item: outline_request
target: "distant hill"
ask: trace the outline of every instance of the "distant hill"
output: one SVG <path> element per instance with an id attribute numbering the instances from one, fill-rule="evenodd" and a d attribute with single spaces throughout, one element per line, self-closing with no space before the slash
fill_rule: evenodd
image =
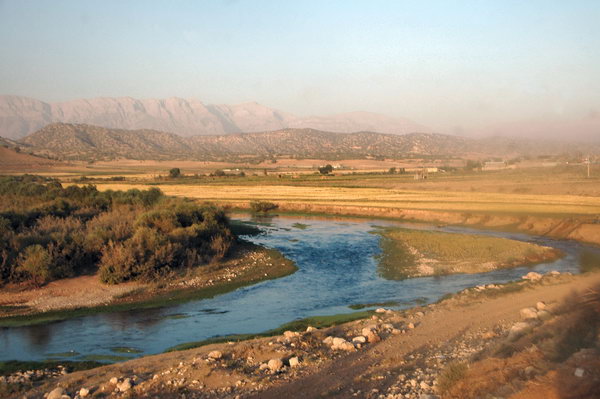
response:
<path id="1" fill-rule="evenodd" d="M 181 137 L 174 134 L 152 130 L 134 130 L 112 129 L 89 125 L 56 123 L 51 124 L 19 141 L 39 153 L 59 156 L 63 159 L 93 160 L 126 158 L 131 159 L 167 159 L 232 160 L 257 157 L 268 158 L 279 156 L 334 159 L 376 157 L 389 157 L 464 153 L 465 149 L 473 146 L 473 140 L 440 134 L 418 133 L 398 135 L 364 132 L 346 134 L 320 131 L 312 129 L 285 129 L 269 132 L 207 136 Z"/>
<path id="2" fill-rule="evenodd" d="M 282 157 L 330 159 L 398 158 L 405 157 L 512 157 L 521 155 L 600 154 L 600 144 L 576 143 L 497 137 L 482 139 L 471 139 L 462 137 L 429 133 L 414 133 L 403 135 L 386 134 L 369 132 L 343 133 L 326 132 L 313 129 L 283 129 L 269 132 L 185 137 L 154 130 L 134 130 L 114 129 L 82 124 L 53 123 L 21 140 L 17 144 L 36 153 L 67 160 L 153 159 L 219 160 L 236 161 Z"/>
<path id="3" fill-rule="evenodd" d="M 41 168 L 45 168 L 64 165 L 63 163 L 57 161 L 44 158 L 16 151 L 14 148 L 7 148 L 0 144 L 0 172 L 8 171 L 15 172 L 23 172 L 37 170 Z M 4 140 L 0 139 L 0 143 Z"/>
<path id="4" fill-rule="evenodd" d="M 46 103 L 35 99 L 18 96 L 0 96 L 0 135 L 17 140 L 47 125 L 55 122 L 87 124 L 119 129 L 149 129 L 170 132 L 186 137 L 198 135 L 216 135 L 249 132 L 271 131 L 288 128 L 310 128 L 335 132 L 373 131 L 383 133 L 404 134 L 414 132 L 430 132 L 432 130 L 406 119 L 394 118 L 379 114 L 363 112 L 356 112 L 326 116 L 300 117 L 264 106 L 254 102 L 234 105 L 209 105 L 195 99 L 170 98 L 166 99 L 135 99 L 131 97 L 82 99 L 64 102 Z"/>

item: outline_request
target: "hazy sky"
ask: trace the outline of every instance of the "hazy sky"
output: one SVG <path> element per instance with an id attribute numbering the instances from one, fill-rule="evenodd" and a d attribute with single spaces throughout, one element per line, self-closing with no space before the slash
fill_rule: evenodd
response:
<path id="1" fill-rule="evenodd" d="M 408 118 L 446 132 L 468 129 L 501 121 L 557 116 L 578 117 L 600 111 L 600 1 L 555 0 L 425 1 L 142 1 L 55 1 L 0 0 L 0 94 L 16 94 L 51 101 L 103 96 L 127 96 L 143 98 L 194 97 L 208 103 L 235 103 L 254 101 L 299 115 L 324 114 L 361 110 Z"/>

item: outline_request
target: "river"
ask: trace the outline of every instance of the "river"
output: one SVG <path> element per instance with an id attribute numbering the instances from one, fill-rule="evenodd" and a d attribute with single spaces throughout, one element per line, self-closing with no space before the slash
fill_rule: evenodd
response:
<path id="1" fill-rule="evenodd" d="M 577 273 L 579 269 L 579 260 L 584 250 L 599 254 L 599 249 L 575 242 L 554 240 L 548 238 L 456 227 L 440 227 L 380 220 L 276 216 L 256 221 L 266 230 L 264 234 L 248 238 L 253 242 L 277 249 L 295 262 L 299 269 L 296 273 L 285 277 L 260 283 L 209 299 L 197 300 L 169 307 L 98 314 L 34 326 L 0 329 L 0 360 L 41 360 L 50 359 L 73 360 L 119 360 L 113 356 L 133 357 L 159 353 L 177 344 L 235 333 L 256 333 L 277 327 L 284 323 L 309 316 L 353 312 L 347 305 L 393 301 L 399 303 L 393 308 L 408 308 L 418 303 L 431 303 L 448 293 L 453 293 L 478 284 L 501 283 L 518 279 L 529 271 L 545 272 L 552 270 Z M 371 234 L 377 226 L 395 226 L 452 232 L 465 232 L 510 238 L 555 247 L 565 252 L 566 256 L 556 261 L 525 268 L 518 268 L 479 274 L 417 278 L 400 281 L 390 281 L 378 276 L 375 256 L 380 252 L 378 234 Z M 137 353 L 119 354 L 119 347 L 136 349 Z M 249 221 L 249 216 L 237 217 Z"/>

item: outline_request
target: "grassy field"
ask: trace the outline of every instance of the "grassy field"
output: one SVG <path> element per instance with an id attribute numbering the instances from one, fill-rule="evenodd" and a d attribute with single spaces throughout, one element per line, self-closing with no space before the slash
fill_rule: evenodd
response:
<path id="1" fill-rule="evenodd" d="M 378 233 L 382 235 L 381 246 L 383 251 L 379 258 L 379 272 L 385 278 L 396 280 L 412 277 L 464 273 L 481 273 L 503 268 L 514 267 L 560 257 L 560 252 L 551 248 L 509 239 L 469 234 L 462 234 L 415 230 L 399 228 L 382 230 Z"/>
<path id="2" fill-rule="evenodd" d="M 301 204 L 393 208 L 418 210 L 512 214 L 549 216 L 590 215 L 600 214 L 600 197 L 569 195 L 547 195 L 475 192 L 455 192 L 424 190 L 392 189 L 382 188 L 313 186 L 271 185 L 238 185 L 234 180 L 228 185 L 202 185 L 181 183 L 158 186 L 167 195 L 191 197 L 203 201 L 215 201 L 237 205 L 256 200 L 267 200 L 282 204 Z M 124 190 L 134 188 L 143 189 L 148 188 L 148 184 L 132 184 L 102 183 L 97 185 L 100 190 Z"/>

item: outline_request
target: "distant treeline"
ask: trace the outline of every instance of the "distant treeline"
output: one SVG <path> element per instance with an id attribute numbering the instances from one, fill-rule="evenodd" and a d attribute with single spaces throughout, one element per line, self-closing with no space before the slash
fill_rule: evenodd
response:
<path id="1" fill-rule="evenodd" d="M 199 205 L 184 199 L 165 197 L 159 189 L 99 192 L 94 185 L 64 187 L 56 180 L 38 176 L 25 175 L 16 177 L 0 177 L 0 285 L 12 282 L 30 282 L 37 285 L 56 279 L 97 272 L 103 282 L 114 283 L 137 279 L 154 280 L 167 275 L 177 268 L 193 267 L 221 259 L 227 254 L 235 239 L 223 210 L 210 204 Z"/>

